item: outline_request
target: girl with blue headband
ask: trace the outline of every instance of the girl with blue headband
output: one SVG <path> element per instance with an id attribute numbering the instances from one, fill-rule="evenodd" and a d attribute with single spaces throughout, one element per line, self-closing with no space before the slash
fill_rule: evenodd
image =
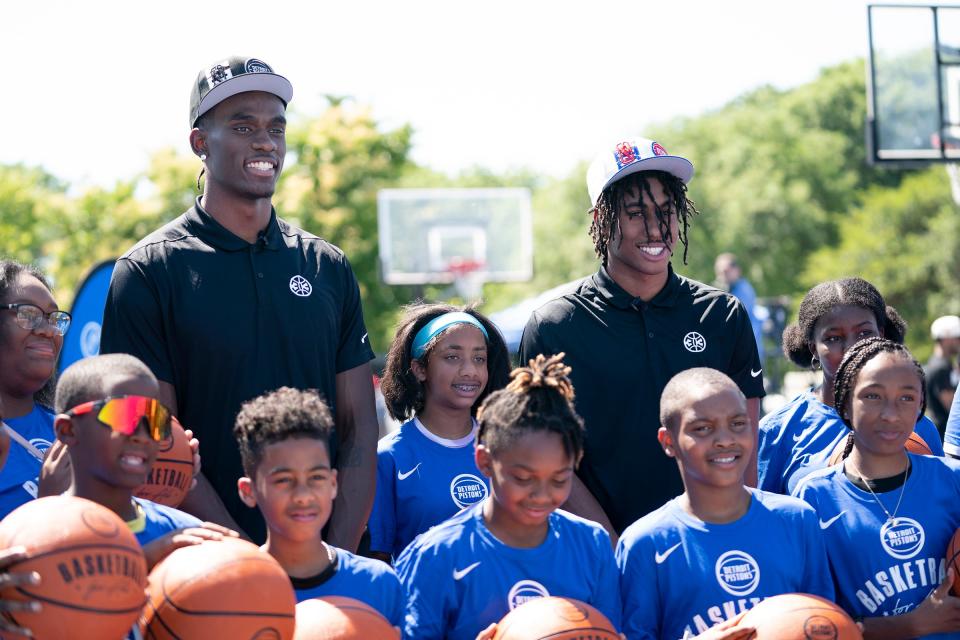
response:
<path id="1" fill-rule="evenodd" d="M 471 307 L 459 308 L 444 304 L 417 304 L 407 308 L 387 356 L 381 388 L 389 412 L 395 419 L 406 421 L 399 429 L 380 440 L 378 447 L 378 472 L 376 497 L 369 523 L 371 555 L 388 562 L 395 558 L 416 536 L 467 507 L 482 501 L 488 494 L 488 483 L 475 465 L 474 444 L 477 432 L 476 409 L 489 393 L 505 386 L 509 379 L 509 352 L 497 328 L 484 316 Z"/>

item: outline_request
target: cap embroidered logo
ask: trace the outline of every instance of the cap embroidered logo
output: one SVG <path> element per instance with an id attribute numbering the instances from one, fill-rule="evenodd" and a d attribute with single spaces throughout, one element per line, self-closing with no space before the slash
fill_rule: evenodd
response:
<path id="1" fill-rule="evenodd" d="M 245 64 L 245 69 L 247 73 L 272 73 L 273 71 L 271 67 L 261 60 L 255 59 L 248 59 Z"/>
<path id="2" fill-rule="evenodd" d="M 688 332 L 683 339 L 683 345 L 689 352 L 698 353 L 705 351 L 706 347 L 706 340 L 699 332 Z"/>
<path id="3" fill-rule="evenodd" d="M 214 86 L 232 78 L 232 73 L 228 62 L 223 62 L 223 63 L 212 66 L 207 73 L 207 78 L 211 88 Z"/>
<path id="4" fill-rule="evenodd" d="M 618 144 L 614 153 L 618 169 L 635 162 L 639 159 L 639 152 L 637 148 L 628 142 L 622 142 Z"/>
<path id="5" fill-rule="evenodd" d="M 657 142 L 653 142 L 651 147 L 652 151 L 655 156 L 664 156 L 668 154 L 664 147 Z"/>
<path id="6" fill-rule="evenodd" d="M 312 285 L 303 277 L 299 275 L 294 275 L 289 282 L 289 287 L 292 292 L 299 297 L 307 297 L 311 295 L 312 291 Z"/>

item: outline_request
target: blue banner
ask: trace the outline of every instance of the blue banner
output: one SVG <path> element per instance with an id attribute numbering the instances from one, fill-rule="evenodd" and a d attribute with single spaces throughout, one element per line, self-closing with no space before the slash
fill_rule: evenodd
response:
<path id="1" fill-rule="evenodd" d="M 99 353 L 101 327 L 104 308 L 115 260 L 111 259 L 98 264 L 91 269 L 78 289 L 70 312 L 72 316 L 71 326 L 65 336 L 60 358 L 59 371 L 61 372 L 76 361 Z"/>

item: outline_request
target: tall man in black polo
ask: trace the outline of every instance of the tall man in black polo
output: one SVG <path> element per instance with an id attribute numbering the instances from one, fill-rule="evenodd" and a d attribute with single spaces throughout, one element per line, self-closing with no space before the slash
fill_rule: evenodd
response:
<path id="1" fill-rule="evenodd" d="M 746 395 L 754 432 L 758 424 L 759 400 L 763 393 L 761 368 L 748 314 L 733 295 L 675 274 L 669 260 L 680 242 L 686 252 L 688 225 L 696 210 L 686 195 L 686 184 L 693 175 L 693 165 L 685 158 L 670 155 L 656 142 L 638 137 L 613 145 L 597 156 L 586 174 L 593 218 L 590 233 L 602 263 L 598 272 L 571 286 L 567 292 L 535 311 L 526 325 L 521 345 L 521 361 L 543 354 L 566 353 L 565 362 L 571 366 L 577 410 L 584 419 L 587 437 L 585 454 L 565 508 L 604 525 L 613 535 L 684 490 L 675 464 L 664 455 L 657 441 L 660 393 L 671 377 L 685 369 L 705 366 L 719 369 L 736 381 Z M 754 483 L 757 457 L 753 451 Z"/>
<path id="2" fill-rule="evenodd" d="M 344 254 L 335 246 L 278 218 L 271 201 L 285 155 L 285 108 L 292 96 L 291 83 L 260 60 L 234 57 L 201 70 L 191 94 L 190 145 L 203 163 L 206 180 L 202 196 L 180 217 L 140 241 L 117 261 L 105 309 L 101 347 L 104 352 L 128 352 L 147 362 L 161 383 L 161 399 L 200 438 L 204 477 L 182 507 L 200 517 L 243 529 L 257 541 L 265 535 L 259 511 L 245 507 L 239 500 L 236 487 L 243 470 L 231 428 L 242 402 L 282 386 L 318 389 L 331 406 L 337 423 L 333 447 L 340 488 L 334 507 L 328 539 L 336 545 L 355 550 L 372 506 L 375 483 L 377 426 L 369 360 L 373 357 L 363 320 L 358 284 Z"/>

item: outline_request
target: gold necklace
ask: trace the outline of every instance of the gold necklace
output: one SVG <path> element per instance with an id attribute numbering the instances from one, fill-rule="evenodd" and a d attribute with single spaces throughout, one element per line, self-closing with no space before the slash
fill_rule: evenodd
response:
<path id="1" fill-rule="evenodd" d="M 907 479 L 907 475 L 910 469 L 911 464 L 908 456 L 906 467 L 903 473 L 904 480 L 901 486 L 901 492 L 894 510 L 892 514 L 885 507 L 873 490 L 858 468 L 857 469 L 857 475 L 866 487 L 873 498 L 887 516 L 887 522 L 896 525 L 896 515 L 900 507 L 905 490 Z"/>

